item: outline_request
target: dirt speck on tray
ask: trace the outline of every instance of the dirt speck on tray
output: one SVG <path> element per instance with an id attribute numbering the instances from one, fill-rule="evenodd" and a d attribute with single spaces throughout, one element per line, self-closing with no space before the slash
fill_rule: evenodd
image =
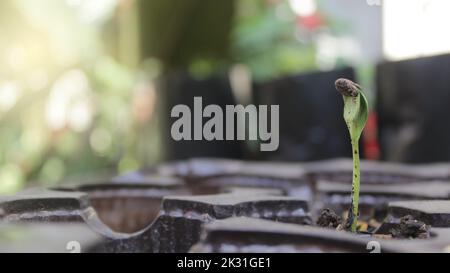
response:
<path id="1" fill-rule="evenodd" d="M 398 238 L 402 239 L 407 238 L 412 238 L 425 239 L 430 237 L 430 227 L 423 222 L 415 219 L 410 215 L 406 215 L 400 219 L 400 223 L 399 223 L 398 227 L 391 229 L 391 231 L 393 238 Z"/>
<path id="2" fill-rule="evenodd" d="M 337 228 L 342 224 L 342 220 L 340 216 L 339 216 L 332 210 L 328 208 L 327 208 L 323 210 L 322 211 L 317 221 L 317 225 L 321 227 L 332 228 Z"/>

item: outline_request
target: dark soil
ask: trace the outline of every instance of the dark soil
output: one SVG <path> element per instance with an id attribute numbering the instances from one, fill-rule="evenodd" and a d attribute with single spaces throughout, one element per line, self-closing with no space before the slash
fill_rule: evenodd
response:
<path id="1" fill-rule="evenodd" d="M 336 229 L 337 228 L 342 224 L 342 220 L 340 216 L 339 216 L 332 210 L 328 208 L 327 208 L 323 210 L 322 211 L 316 223 L 318 226 L 328 228 L 332 228 Z"/>
<path id="2" fill-rule="evenodd" d="M 391 229 L 391 231 L 393 238 L 405 239 L 406 238 L 414 238 L 425 239 L 430 237 L 430 226 L 426 225 L 424 222 L 415 220 L 412 216 L 408 215 L 401 218 L 398 227 Z"/>

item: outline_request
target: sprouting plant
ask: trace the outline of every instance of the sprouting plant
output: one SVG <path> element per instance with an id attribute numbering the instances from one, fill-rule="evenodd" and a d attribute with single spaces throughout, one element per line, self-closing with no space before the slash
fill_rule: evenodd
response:
<path id="1" fill-rule="evenodd" d="M 336 88 L 341 94 L 344 100 L 344 119 L 346 123 L 350 134 L 353 158 L 353 177 L 352 181 L 351 204 L 346 224 L 346 228 L 350 228 L 352 232 L 356 232 L 359 212 L 360 173 L 359 144 L 359 140 L 368 118 L 368 105 L 367 100 L 359 85 L 347 79 L 338 79 L 335 84 Z"/>

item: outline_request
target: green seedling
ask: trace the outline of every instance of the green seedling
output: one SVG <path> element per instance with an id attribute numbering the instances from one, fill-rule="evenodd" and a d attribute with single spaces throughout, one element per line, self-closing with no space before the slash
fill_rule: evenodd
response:
<path id="1" fill-rule="evenodd" d="M 359 142 L 359 141 L 368 118 L 368 102 L 359 85 L 347 79 L 338 79 L 335 84 L 336 88 L 341 94 L 343 96 L 344 104 L 344 112 L 343 116 L 348 128 L 350 134 L 353 158 L 353 177 L 352 181 L 351 204 L 346 224 L 346 228 L 351 230 L 353 232 L 357 232 L 357 224 L 359 213 L 360 174 Z"/>

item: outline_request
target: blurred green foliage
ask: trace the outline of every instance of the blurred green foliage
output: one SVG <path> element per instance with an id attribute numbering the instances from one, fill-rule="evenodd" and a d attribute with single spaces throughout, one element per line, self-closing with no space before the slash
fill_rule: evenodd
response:
<path id="1" fill-rule="evenodd" d="M 0 96 L 0 193 L 12 193 L 25 186 L 25 181 L 38 181 L 46 186 L 54 185 L 67 176 L 107 172 L 112 174 L 129 170 L 139 167 L 139 160 L 136 146 L 138 142 L 137 127 L 133 114 L 133 98 L 137 93 L 133 91 L 137 81 L 137 71 L 118 62 L 116 58 L 107 54 L 102 34 L 103 27 L 110 20 L 114 20 L 114 4 L 110 1 L 101 1 L 105 6 L 91 6 L 85 1 L 44 0 L 40 1 L 5 0 L 0 3 Z M 96 14 L 96 9 L 101 9 L 104 13 Z"/>
<path id="2" fill-rule="evenodd" d="M 297 36 L 301 30 L 297 24 L 297 18 L 289 6 L 288 1 L 273 1 L 273 3 L 268 3 L 264 1 L 250 0 L 239 0 L 235 17 L 235 25 L 232 35 L 232 54 L 234 62 L 242 63 L 248 66 L 252 72 L 255 80 L 264 80 L 278 77 L 284 75 L 316 68 L 315 57 L 315 45 L 308 41 L 300 42 Z"/>

